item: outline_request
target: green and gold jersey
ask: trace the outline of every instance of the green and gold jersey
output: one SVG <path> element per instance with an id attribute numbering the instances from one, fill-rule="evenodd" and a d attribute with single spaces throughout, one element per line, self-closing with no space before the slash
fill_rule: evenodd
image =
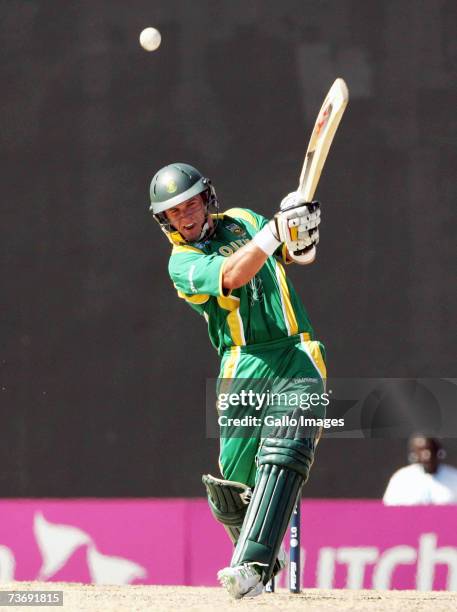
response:
<path id="1" fill-rule="evenodd" d="M 174 246 L 169 263 L 169 273 L 179 296 L 184 299 L 206 319 L 211 342 L 221 355 L 230 347 L 258 344 L 306 332 L 312 337 L 313 333 L 305 308 L 287 277 L 282 263 L 283 257 L 280 250 L 273 256 L 269 257 L 259 272 L 246 285 L 230 292 L 222 288 L 222 270 L 226 258 L 245 244 L 269 221 L 264 217 L 246 209 L 234 208 L 219 216 L 215 231 L 210 240 Z"/>

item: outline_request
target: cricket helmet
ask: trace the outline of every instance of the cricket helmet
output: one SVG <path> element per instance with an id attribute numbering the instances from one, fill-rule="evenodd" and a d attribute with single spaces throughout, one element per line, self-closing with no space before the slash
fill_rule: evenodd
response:
<path id="1" fill-rule="evenodd" d="M 208 237 L 208 219 L 210 207 L 214 208 L 217 214 L 219 207 L 216 192 L 209 179 L 203 176 L 201 172 L 191 165 L 184 163 L 173 163 L 159 170 L 152 179 L 150 186 L 150 210 L 155 218 L 170 241 L 175 244 L 181 244 L 186 241 L 177 230 L 172 226 L 164 213 L 174 207 L 197 195 L 202 194 L 206 209 L 206 217 L 199 240 L 203 240 Z"/>

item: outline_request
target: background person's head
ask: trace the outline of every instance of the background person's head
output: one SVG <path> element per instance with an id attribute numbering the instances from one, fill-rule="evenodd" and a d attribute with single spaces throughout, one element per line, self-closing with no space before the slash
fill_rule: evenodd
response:
<path id="1" fill-rule="evenodd" d="M 410 463 L 417 463 L 422 466 L 425 472 L 432 474 L 436 473 L 439 465 L 445 455 L 445 452 L 439 440 L 435 438 L 425 436 L 421 434 L 415 434 L 410 437 L 408 444 L 408 456 Z"/>

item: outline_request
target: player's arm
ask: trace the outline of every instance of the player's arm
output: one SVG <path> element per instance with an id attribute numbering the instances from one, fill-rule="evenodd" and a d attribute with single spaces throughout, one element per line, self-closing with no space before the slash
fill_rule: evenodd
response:
<path id="1" fill-rule="evenodd" d="M 271 243 L 276 245 L 272 252 L 280 245 L 280 241 L 273 237 L 270 230 L 267 225 L 248 243 L 235 252 L 227 258 L 224 264 L 222 274 L 222 284 L 225 289 L 231 290 L 236 289 L 245 285 L 254 277 L 264 264 L 269 257 L 269 253 L 264 250 L 255 242 L 255 238 L 260 234 L 266 230 L 267 238 L 269 238 L 268 231 L 271 236 Z"/>
<path id="2" fill-rule="evenodd" d="M 281 209 L 253 238 L 250 242 L 227 258 L 224 264 L 222 274 L 222 285 L 224 289 L 231 290 L 238 288 L 249 282 L 262 267 L 269 256 L 273 255 L 281 244 L 285 244 L 287 261 L 293 261 L 303 265 L 309 264 L 314 261 L 316 252 L 315 247 L 319 239 L 318 226 L 320 222 L 320 211 L 318 202 L 304 203 L 295 192 L 286 197 L 281 204 Z"/>

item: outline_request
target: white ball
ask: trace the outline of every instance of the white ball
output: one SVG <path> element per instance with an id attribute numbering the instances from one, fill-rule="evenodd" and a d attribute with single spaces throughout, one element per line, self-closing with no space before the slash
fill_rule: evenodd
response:
<path id="1" fill-rule="evenodd" d="M 147 51 L 154 51 L 160 46 L 161 42 L 161 36 L 160 32 L 156 29 L 152 27 L 148 27 L 143 30 L 140 34 L 139 39 L 140 45 Z"/>

